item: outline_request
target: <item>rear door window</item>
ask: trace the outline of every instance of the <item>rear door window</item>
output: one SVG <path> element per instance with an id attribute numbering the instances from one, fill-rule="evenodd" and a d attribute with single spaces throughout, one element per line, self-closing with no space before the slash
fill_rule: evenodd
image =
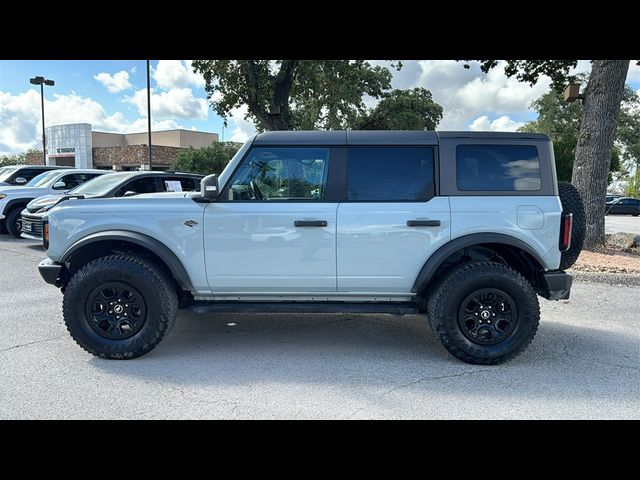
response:
<path id="1" fill-rule="evenodd" d="M 425 201 L 434 196 L 435 187 L 434 180 L 434 149 L 429 147 L 350 147 L 348 155 L 348 167 L 347 182 L 348 186 L 347 201 L 376 201 L 380 202 L 391 201 Z"/>
<path id="2" fill-rule="evenodd" d="M 462 191 L 539 191 L 541 187 L 540 163 L 537 148 L 531 145 L 477 145 L 463 144 L 456 147 L 456 178 L 457 188 Z"/>
<path id="3" fill-rule="evenodd" d="M 136 179 L 129 182 L 122 187 L 116 192 L 114 196 L 119 197 L 130 191 L 137 194 L 150 193 L 154 193 L 158 191 L 156 180 L 156 177 L 145 177 Z"/>
<path id="4" fill-rule="evenodd" d="M 163 191 L 168 191 L 172 192 L 179 191 L 187 192 L 192 191 L 196 191 L 200 189 L 200 181 L 201 180 L 187 177 L 173 176 L 161 177 L 162 183 Z"/>

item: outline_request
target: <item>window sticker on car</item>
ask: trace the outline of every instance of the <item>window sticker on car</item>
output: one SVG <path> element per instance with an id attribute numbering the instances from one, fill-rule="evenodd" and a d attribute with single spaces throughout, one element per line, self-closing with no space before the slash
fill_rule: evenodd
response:
<path id="1" fill-rule="evenodd" d="M 167 191 L 170 192 L 182 192 L 182 185 L 180 181 L 174 180 L 165 180 L 165 186 Z"/>

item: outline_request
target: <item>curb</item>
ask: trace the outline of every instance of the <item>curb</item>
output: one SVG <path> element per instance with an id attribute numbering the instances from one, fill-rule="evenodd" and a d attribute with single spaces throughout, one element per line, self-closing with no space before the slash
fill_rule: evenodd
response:
<path id="1" fill-rule="evenodd" d="M 608 272 L 586 272 L 569 270 L 568 273 L 572 276 L 574 281 L 585 283 L 596 283 L 620 286 L 625 286 L 636 287 L 640 286 L 640 274 L 606 273 Z"/>

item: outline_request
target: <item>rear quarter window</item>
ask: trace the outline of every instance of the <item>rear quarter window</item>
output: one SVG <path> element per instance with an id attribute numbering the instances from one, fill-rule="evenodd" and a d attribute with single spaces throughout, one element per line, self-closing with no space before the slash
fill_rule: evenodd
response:
<path id="1" fill-rule="evenodd" d="M 476 145 L 465 144 L 456 146 L 456 180 L 457 188 L 462 191 L 539 191 L 541 186 L 540 162 L 537 147 L 530 145 Z"/>

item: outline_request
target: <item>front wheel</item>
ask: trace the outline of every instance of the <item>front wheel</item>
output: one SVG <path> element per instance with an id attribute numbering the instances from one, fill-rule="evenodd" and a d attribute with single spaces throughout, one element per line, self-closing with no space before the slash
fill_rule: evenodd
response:
<path id="1" fill-rule="evenodd" d="M 86 351 L 100 358 L 117 359 L 126 359 L 138 357 L 151 351 L 171 328 L 176 318 L 178 307 L 177 293 L 167 273 L 160 267 L 147 259 L 132 255 L 110 255 L 89 262 L 74 274 L 64 292 L 63 313 L 65 324 L 72 337 Z"/>
<path id="2" fill-rule="evenodd" d="M 17 238 L 21 238 L 21 208 L 15 208 L 9 212 L 6 217 L 6 228 L 8 232 L 12 235 Z"/>
<path id="3" fill-rule="evenodd" d="M 520 273 L 505 265 L 494 262 L 474 262 L 461 265 L 448 273 L 435 288 L 429 298 L 427 308 L 431 329 L 450 353 L 467 363 L 488 365 L 501 363 L 513 358 L 526 349 L 534 337 L 538 327 L 540 314 L 537 296 L 531 285 Z"/>

